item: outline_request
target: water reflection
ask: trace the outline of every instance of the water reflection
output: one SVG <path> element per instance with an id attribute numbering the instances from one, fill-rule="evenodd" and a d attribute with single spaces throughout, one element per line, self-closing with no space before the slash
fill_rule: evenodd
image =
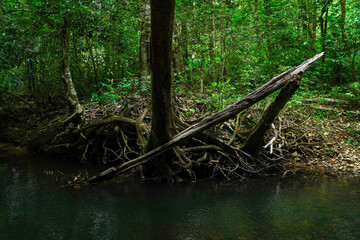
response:
<path id="1" fill-rule="evenodd" d="M 37 157 L 33 161 L 29 155 L 17 156 L 0 154 L 0 239 L 154 239 L 158 240 L 213 239 L 360 239 L 360 183 L 327 179 L 309 180 L 304 178 L 270 181 L 262 181 L 225 190 L 214 190 L 210 187 L 192 187 L 148 185 L 142 186 L 138 184 L 120 185 L 112 184 L 80 189 L 60 188 L 53 177 L 44 174 L 44 169 L 78 171 L 79 166 L 70 166 L 64 162 L 56 163 L 43 162 Z"/>

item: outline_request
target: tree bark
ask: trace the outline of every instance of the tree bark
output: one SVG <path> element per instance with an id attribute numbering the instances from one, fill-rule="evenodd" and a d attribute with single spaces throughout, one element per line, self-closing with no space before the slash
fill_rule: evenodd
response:
<path id="1" fill-rule="evenodd" d="M 275 99 L 267 108 L 261 118 L 251 131 L 250 134 L 242 148 L 247 153 L 255 154 L 259 152 L 264 144 L 264 137 L 266 133 L 277 116 L 298 88 L 300 84 L 301 74 L 299 74 L 285 85 Z"/>
<path id="2" fill-rule="evenodd" d="M 323 7 L 322 6 L 321 13 L 319 19 L 321 33 L 321 37 L 322 51 L 324 52 L 326 47 L 326 43 L 325 39 L 327 31 L 327 23 L 328 9 L 330 4 L 332 0 L 328 0 Z M 322 59 L 322 60 L 324 64 L 325 58 Z M 324 13 L 325 15 L 325 21 L 324 18 Z"/>
<path id="3" fill-rule="evenodd" d="M 340 0 L 341 14 L 340 28 L 341 30 L 342 40 L 345 42 L 346 37 L 345 30 L 346 12 L 346 0 Z"/>
<path id="4" fill-rule="evenodd" d="M 91 43 L 90 44 L 90 40 L 85 34 L 85 41 L 89 52 L 89 56 L 91 59 L 94 75 L 94 83 L 96 86 L 99 85 L 98 73 L 97 68 L 95 56 L 93 52 L 93 47 Z M 91 74 L 89 70 L 89 75 Z M 90 71 L 90 68 L 89 69 Z"/>
<path id="5" fill-rule="evenodd" d="M 140 13 L 141 17 L 140 24 L 140 47 L 139 51 L 140 51 L 139 55 L 140 73 L 140 78 L 141 82 L 146 80 L 146 79 L 150 74 L 150 38 L 151 26 L 150 5 L 150 0 L 140 0 Z"/>
<path id="6" fill-rule="evenodd" d="M 173 39 L 174 45 L 173 43 L 172 52 L 172 70 L 174 77 L 174 79 L 179 80 L 182 70 L 180 50 L 179 38 L 178 34 L 178 30 L 176 22 L 176 20 L 175 20 L 174 19 Z M 175 18 L 176 19 L 176 16 Z"/>
<path id="7" fill-rule="evenodd" d="M 34 100 L 37 104 L 38 103 L 37 88 L 35 78 L 35 72 L 33 60 L 31 58 L 25 63 L 26 69 L 26 74 L 28 82 L 28 88 L 31 94 L 31 96 Z"/>
<path id="8" fill-rule="evenodd" d="M 152 116 L 150 137 L 145 151 L 149 151 L 154 148 L 163 144 L 170 140 L 172 135 L 171 132 L 173 124 L 171 89 L 172 71 L 171 61 L 172 57 L 172 41 L 174 17 L 175 5 L 175 0 L 151 0 L 151 47 L 152 57 L 151 72 L 152 108 Z M 162 157 L 158 165 L 161 170 L 166 172 L 167 166 L 170 159 L 166 157 Z"/>
<path id="9" fill-rule="evenodd" d="M 246 96 L 240 101 L 233 104 L 221 111 L 216 113 L 209 117 L 204 119 L 192 126 L 179 133 L 164 144 L 158 147 L 137 158 L 117 166 L 110 168 L 91 178 L 86 182 L 91 183 L 96 183 L 110 179 L 135 167 L 146 162 L 151 158 L 155 157 L 176 146 L 188 139 L 217 124 L 225 121 L 229 119 L 250 106 L 270 95 L 270 94 L 284 86 L 285 84 L 301 77 L 306 69 L 315 61 L 324 55 L 323 51 L 322 53 L 316 55 L 312 58 L 307 60 L 300 65 L 292 68 L 275 77 L 265 84 Z"/>
<path id="10" fill-rule="evenodd" d="M 78 79 L 83 79 L 83 73 L 81 67 L 80 61 L 79 60 L 79 56 L 77 44 L 77 38 L 75 34 L 73 32 L 73 43 L 74 55 L 76 66 L 77 66 L 79 75 L 78 74 Z"/>
<path id="11" fill-rule="evenodd" d="M 72 110 L 74 114 L 82 114 L 83 111 L 79 101 L 77 95 L 72 79 L 70 68 L 69 39 L 70 34 L 70 30 L 71 18 L 69 13 L 66 13 L 63 18 L 63 25 L 61 33 L 62 60 L 62 71 L 63 75 L 62 78 L 65 84 L 66 88 L 67 99 Z"/>

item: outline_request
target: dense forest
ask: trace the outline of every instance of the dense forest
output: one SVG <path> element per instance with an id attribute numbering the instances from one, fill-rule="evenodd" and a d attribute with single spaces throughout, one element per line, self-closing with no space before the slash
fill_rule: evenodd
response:
<path id="1" fill-rule="evenodd" d="M 34 150 L 56 154 L 65 152 L 82 161 L 101 162 L 114 166 L 104 174 L 115 174 L 130 170 L 142 177 L 169 176 L 171 180 L 196 179 L 202 176 L 221 176 L 227 179 L 242 179 L 251 174 L 259 174 L 270 169 L 284 165 L 283 160 L 294 163 L 300 158 L 308 164 L 316 159 L 324 161 L 318 168 L 324 168 L 333 160 L 332 170 L 342 167 L 339 156 L 343 150 L 335 150 L 326 137 L 344 143 L 350 152 L 344 159 L 357 159 L 359 150 L 360 54 L 360 2 L 347 0 L 254 0 L 191 0 L 53 1 L 3 0 L 0 4 L 0 71 L 0 84 L 1 136 L 7 140 L 26 145 Z M 223 118 L 229 105 L 238 103 L 256 89 L 270 89 L 271 85 L 265 84 L 275 76 L 288 77 L 285 82 L 251 104 Z M 166 148 L 145 160 L 133 161 L 177 139 L 181 141 Z M 298 79 L 292 67 L 308 69 L 306 59 L 316 62 Z M 191 131 L 202 123 L 206 126 L 182 138 L 182 131 Z M 213 124 L 206 125 L 213 113 L 221 110 Z M 335 122 L 344 123 L 332 130 L 327 129 Z M 295 77 L 297 86 L 284 85 Z M 271 93 L 281 88 L 281 92 L 276 97 Z M 352 172 L 357 174 L 360 169 L 353 167 Z M 280 113 L 286 103 L 285 114 Z"/>

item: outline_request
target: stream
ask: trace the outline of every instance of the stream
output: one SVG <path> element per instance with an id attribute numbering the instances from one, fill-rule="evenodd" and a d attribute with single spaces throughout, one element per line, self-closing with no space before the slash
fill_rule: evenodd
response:
<path id="1" fill-rule="evenodd" d="M 122 183 L 111 183 L 79 188 L 64 187 L 59 184 L 58 177 L 62 174 L 69 174 L 87 170 L 90 175 L 99 171 L 93 166 L 79 163 L 69 160 L 62 160 L 31 154 L 19 148 L 6 144 L 0 144 L 0 240 L 15 239 L 82 239 L 127 239 L 181 240 L 216 239 L 318 239 L 360 239 L 360 181 L 320 176 L 294 176 L 283 178 L 269 178 L 231 186 L 221 186 L 217 183 L 208 183 L 194 185 L 142 184 L 138 182 Z"/>

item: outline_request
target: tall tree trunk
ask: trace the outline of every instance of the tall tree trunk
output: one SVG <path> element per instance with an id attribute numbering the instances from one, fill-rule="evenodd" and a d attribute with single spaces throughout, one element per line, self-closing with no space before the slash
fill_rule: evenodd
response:
<path id="1" fill-rule="evenodd" d="M 173 43 L 172 52 L 172 67 L 173 69 L 174 79 L 179 80 L 182 72 L 181 58 L 180 51 L 180 46 L 179 42 L 178 31 L 177 27 L 176 20 L 174 20 L 173 39 L 174 45 Z"/>
<path id="2" fill-rule="evenodd" d="M 356 82 L 357 80 L 357 73 L 355 65 L 356 61 L 355 61 L 358 49 L 357 51 L 357 45 L 356 38 L 353 44 L 353 48 L 352 63 L 352 69 L 353 81 Z"/>
<path id="3" fill-rule="evenodd" d="M 319 19 L 321 34 L 321 39 L 322 51 L 325 52 L 326 45 L 325 42 L 327 41 L 325 41 L 327 30 L 327 22 L 328 10 L 329 4 L 330 4 L 332 0 L 328 0 L 322 8 L 321 13 Z M 325 60 L 325 58 L 324 57 L 322 60 L 323 64 Z M 324 13 L 325 15 L 325 21 L 324 18 Z"/>
<path id="4" fill-rule="evenodd" d="M 78 79 L 83 79 L 83 75 L 80 63 L 78 55 L 79 56 L 77 44 L 77 39 L 74 33 L 73 36 L 73 45 L 75 61 L 76 65 L 78 69 L 79 75 L 78 74 Z"/>
<path id="5" fill-rule="evenodd" d="M 350 49 L 347 40 L 345 28 L 346 22 L 346 0 L 340 0 L 341 14 L 341 19 L 340 23 L 341 35 L 344 46 L 344 48 L 346 55 L 350 55 Z"/>
<path id="6" fill-rule="evenodd" d="M 65 84 L 66 88 L 67 99 L 72 110 L 74 114 L 82 114 L 83 111 L 79 101 L 77 95 L 72 79 L 70 68 L 69 42 L 70 32 L 71 18 L 69 13 L 66 13 L 63 18 L 63 25 L 61 33 L 62 60 L 62 74 L 63 74 L 62 78 Z"/>
<path id="7" fill-rule="evenodd" d="M 215 77 L 215 49 L 214 36 L 213 32 L 214 26 L 212 22 L 210 29 L 208 31 L 210 32 L 209 37 L 208 45 L 209 63 L 209 69 L 207 70 L 208 74 L 207 75 L 208 78 L 211 82 L 216 80 Z"/>
<path id="8" fill-rule="evenodd" d="M 344 42 L 346 38 L 345 31 L 345 26 L 346 10 L 345 6 L 346 4 L 346 0 L 340 0 L 341 14 L 340 28 L 341 30 L 342 39 Z"/>
<path id="9" fill-rule="evenodd" d="M 37 89 L 35 81 L 35 74 L 33 61 L 31 58 L 27 61 L 26 62 L 26 74 L 28 82 L 28 88 L 31 94 L 31 96 L 36 103 L 37 103 Z"/>
<path id="10" fill-rule="evenodd" d="M 310 32 L 311 42 L 309 48 L 311 52 L 315 52 L 316 51 L 315 48 L 316 36 L 317 30 L 316 32 L 317 24 L 317 19 L 318 21 L 317 14 L 317 10 L 316 2 L 314 1 L 312 1 L 311 8 L 311 19 L 309 20 L 310 22 Z"/>
<path id="11" fill-rule="evenodd" d="M 212 54 L 213 60 L 212 58 L 213 63 L 212 68 L 212 77 L 213 81 L 216 81 L 216 64 L 217 66 L 216 59 L 217 56 L 216 49 L 217 31 L 215 19 L 215 11 L 216 7 L 215 0 L 211 2 L 213 3 L 212 4 L 213 10 L 214 11 L 212 15 L 212 36 L 210 37 L 210 41 L 212 44 Z"/>
<path id="12" fill-rule="evenodd" d="M 151 73 L 152 107 L 152 112 L 151 131 L 149 141 L 146 150 L 149 151 L 154 148 L 163 144 L 170 140 L 172 135 L 171 132 L 173 124 L 171 93 L 171 64 L 172 40 L 175 5 L 175 0 L 151 0 L 151 47 L 152 55 Z M 159 162 L 159 167 L 161 171 L 166 172 L 168 168 L 168 159 L 165 155 Z"/>
<path id="13" fill-rule="evenodd" d="M 181 39 L 181 43 L 183 55 L 183 60 L 182 62 L 185 67 L 187 65 L 187 61 L 189 58 L 189 47 L 188 38 L 189 38 L 187 22 L 186 20 L 183 20 L 181 24 L 181 36 L 180 34 Z"/>
<path id="14" fill-rule="evenodd" d="M 92 64 L 94 75 L 94 82 L 97 86 L 99 84 L 98 73 L 97 69 L 96 60 L 93 52 L 92 45 L 90 42 L 89 38 L 86 35 L 85 37 L 86 45 L 87 45 Z"/>
<path id="15" fill-rule="evenodd" d="M 111 68 L 111 53 L 110 49 L 111 43 L 107 41 L 106 41 L 104 45 L 105 54 L 104 61 L 104 66 L 106 74 L 106 76 L 110 78 L 114 78 Z"/>
<path id="16" fill-rule="evenodd" d="M 226 66 L 226 34 L 225 32 L 223 37 L 222 35 L 222 46 L 221 53 L 222 57 L 221 70 L 221 78 L 222 82 L 225 82 Z"/>
<path id="17" fill-rule="evenodd" d="M 221 25 L 223 26 L 221 36 L 221 55 L 222 59 L 221 68 L 221 78 L 222 82 L 225 82 L 226 68 L 226 42 L 228 31 L 229 15 L 228 17 L 229 10 L 231 7 L 230 2 L 229 0 L 225 0 L 224 3 L 225 6 L 224 6 L 222 14 L 222 21 Z"/>
<path id="18" fill-rule="evenodd" d="M 140 72 L 140 77 L 141 81 L 145 81 L 146 79 L 150 74 L 150 30 L 151 26 L 150 5 L 150 0 L 140 0 L 140 13 L 141 17 L 140 24 L 140 52 L 139 56 Z"/>

